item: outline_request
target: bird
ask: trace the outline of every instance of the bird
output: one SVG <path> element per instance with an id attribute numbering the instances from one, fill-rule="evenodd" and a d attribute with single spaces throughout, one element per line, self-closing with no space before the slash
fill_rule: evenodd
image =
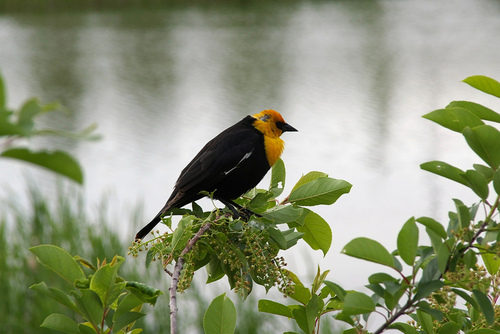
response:
<path id="1" fill-rule="evenodd" d="M 255 114 L 247 116 L 222 132 L 207 143 L 182 171 L 167 202 L 154 218 L 136 234 L 135 238 L 137 242 L 144 238 L 160 221 L 162 216 L 174 208 L 180 208 L 209 194 L 215 199 L 220 201 L 230 209 L 234 216 L 238 217 L 238 210 L 244 209 L 233 201 L 257 185 L 269 170 L 279 159 L 284 149 L 284 142 L 280 137 L 284 131 L 299 131 L 284 121 L 280 113 L 271 109 L 267 109 Z"/>

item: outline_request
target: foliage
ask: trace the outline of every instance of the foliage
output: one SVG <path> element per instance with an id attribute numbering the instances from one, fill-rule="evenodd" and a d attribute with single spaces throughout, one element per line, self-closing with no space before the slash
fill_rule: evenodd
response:
<path id="1" fill-rule="evenodd" d="M 118 270 L 125 258 L 116 255 L 109 264 L 105 260 L 95 266 L 88 261 L 77 256 L 73 257 L 61 248 L 51 245 L 40 245 L 30 248 L 30 251 L 35 254 L 41 263 L 72 285 L 71 291 L 67 292 L 55 288 L 51 288 L 44 282 L 33 285 L 31 289 L 35 290 L 56 301 L 82 317 L 85 321 L 79 324 L 72 319 L 62 314 L 55 313 L 48 316 L 41 326 L 47 328 L 67 333 L 83 334 L 92 333 L 141 333 L 141 329 L 132 329 L 135 321 L 144 316 L 140 311 L 144 303 L 155 304 L 158 297 L 162 292 L 138 282 L 126 281 L 118 275 Z M 85 276 L 82 266 L 91 269 L 91 274 Z"/>
<path id="2" fill-rule="evenodd" d="M 279 251 L 288 249 L 302 239 L 314 249 L 320 249 L 326 254 L 331 244 L 332 236 L 328 223 L 319 215 L 304 207 L 322 204 L 332 204 L 342 195 L 350 191 L 351 186 L 348 182 L 331 178 L 321 172 L 311 172 L 301 177 L 287 198 L 280 203 L 275 198 L 283 192 L 285 177 L 284 163 L 280 160 L 272 169 L 271 184 L 269 190 L 253 189 L 239 199 L 237 203 L 259 215 L 252 215 L 249 219 L 233 218 L 229 212 L 218 210 L 211 212 L 205 212 L 194 202 L 192 210 L 183 210 L 184 215 L 171 233 L 155 235 L 153 239 L 133 245 L 130 249 L 130 254 L 137 255 L 139 250 L 147 247 L 146 266 L 157 260 L 161 261 L 166 270 L 173 260 L 178 260 L 181 253 L 201 227 L 210 222 L 211 226 L 189 252 L 183 257 L 185 262 L 179 282 L 179 292 L 188 288 L 195 271 L 205 267 L 208 273 L 208 283 L 216 281 L 226 276 L 231 288 L 245 297 L 251 292 L 253 283 L 264 286 L 268 290 L 275 285 L 285 296 L 292 293 L 291 287 L 292 281 L 288 271 L 284 269 L 286 264 L 283 258 L 278 255 Z M 168 227 L 172 229 L 172 216 L 162 219 Z M 286 226 L 282 230 L 278 226 Z"/>
<path id="3" fill-rule="evenodd" d="M 497 305 L 500 295 L 500 266 L 499 225 L 497 221 L 500 198 L 500 133 L 494 126 L 488 125 L 483 121 L 500 122 L 500 115 L 492 110 L 476 103 L 464 101 L 454 101 L 445 108 L 429 113 L 423 116 L 448 129 L 462 134 L 470 148 L 485 164 L 474 164 L 472 169 L 464 170 L 442 161 L 433 161 L 421 164 L 421 168 L 459 183 L 471 189 L 478 197 L 478 202 L 467 207 L 460 199 L 453 199 L 457 211 L 448 213 L 450 218 L 446 230 L 442 224 L 429 217 L 410 218 L 402 227 L 397 237 L 397 249 L 390 253 L 378 241 L 360 237 L 349 242 L 343 249 L 344 254 L 388 267 L 395 274 L 375 273 L 370 276 L 366 287 L 373 292 L 370 299 L 358 292 L 344 292 L 337 289 L 330 292 L 333 299 L 343 300 L 344 304 L 334 318 L 348 323 L 351 327 L 346 333 L 366 331 L 366 322 L 376 314 L 382 314 L 386 322 L 373 333 L 379 333 L 388 329 L 396 329 L 407 334 L 428 333 L 497 333 L 500 328 L 500 305 Z M 485 76 L 475 76 L 463 80 L 473 87 L 500 98 L 500 83 Z M 423 227 L 430 241 L 430 245 L 420 244 L 419 232 Z M 412 319 L 408 323 L 396 321 L 403 315 L 407 315 Z M 356 293 L 355 302 L 347 306 L 347 298 Z"/>
<path id="4" fill-rule="evenodd" d="M 325 279 L 330 270 L 321 273 L 319 267 L 317 274 L 312 284 L 311 289 L 306 288 L 294 274 L 293 277 L 293 283 L 294 293 L 289 296 L 302 305 L 285 305 L 271 300 L 261 299 L 258 305 L 259 311 L 282 316 L 289 318 L 294 319 L 298 326 L 306 333 L 319 333 L 321 316 L 330 312 L 341 310 L 343 308 L 355 313 L 358 309 L 357 303 L 363 303 L 362 308 L 363 311 L 372 311 L 375 307 L 373 300 L 369 297 L 361 293 L 351 294 L 347 295 L 346 291 L 337 284 L 326 280 Z"/>
<path id="5" fill-rule="evenodd" d="M 68 289 L 68 283 L 62 279 L 57 279 L 56 275 L 38 262 L 28 248 L 41 244 L 51 244 L 60 246 L 71 254 L 78 254 L 86 259 L 106 258 L 111 259 L 110 254 L 125 255 L 128 243 L 122 240 L 120 233 L 116 228 L 121 223 L 116 216 L 110 213 L 109 206 L 110 198 L 103 198 L 97 201 L 96 207 L 89 215 L 88 204 L 83 199 L 83 190 L 73 184 L 66 184 L 70 189 L 66 190 L 54 185 L 58 192 L 55 198 L 48 198 L 47 193 L 36 189 L 33 184 L 27 193 L 10 191 L 8 197 L 0 199 L 0 284 L 3 288 L 0 316 L 1 332 L 7 334 L 54 333 L 54 331 L 40 326 L 48 315 L 55 313 L 63 314 L 78 322 L 82 320 L 78 314 L 40 293 L 28 287 L 43 280 L 52 287 L 64 290 Z M 203 315 L 216 293 L 207 292 L 201 278 L 194 281 L 189 290 L 181 296 L 179 332 L 183 333 L 199 331 L 203 325 Z M 245 302 L 235 299 L 235 306 L 239 314 L 246 314 L 238 319 L 238 333 L 243 334 L 278 332 L 282 327 L 291 328 L 291 323 L 284 321 L 270 321 L 271 315 L 261 314 L 257 311 L 257 298 L 252 294 Z M 137 321 L 135 327 L 142 328 L 144 333 L 168 333 L 170 326 L 168 319 L 168 301 L 165 295 L 161 295 L 154 308 L 148 304 L 140 311 L 148 314 Z M 118 272 L 129 280 L 143 282 L 167 292 L 169 284 L 160 268 L 150 268 L 144 277 L 144 264 L 137 261 L 125 261 Z M 121 211 L 119 219 L 125 220 L 137 228 L 143 221 L 143 215 L 137 207 L 129 213 Z M 29 205 L 21 205 L 19 200 L 22 195 L 28 199 Z"/>
<path id="6" fill-rule="evenodd" d="M 23 139 L 28 139 L 39 136 L 54 136 L 66 138 L 83 139 L 96 139 L 99 137 L 92 134 L 96 127 L 92 125 L 78 133 L 67 132 L 54 129 L 38 129 L 36 121 L 38 117 L 48 113 L 63 109 L 58 103 L 42 104 L 35 98 L 28 99 L 18 110 L 9 110 L 6 103 L 6 89 L 2 78 L 0 74 L 0 157 L 15 159 L 33 164 L 47 169 L 81 184 L 83 183 L 83 172 L 77 160 L 66 152 L 58 150 L 54 151 L 41 150 L 36 151 L 24 146 L 20 146 L 12 147 L 14 143 L 20 142 Z"/>
<path id="7" fill-rule="evenodd" d="M 332 234 L 329 225 L 321 216 L 305 207 L 323 204 L 332 205 L 344 194 L 350 192 L 351 186 L 348 182 L 331 178 L 325 173 L 311 172 L 301 177 L 286 198 L 281 202 L 276 199 L 283 191 L 285 183 L 285 169 L 283 161 L 279 160 L 272 168 L 271 183 L 268 190 L 253 189 L 236 201 L 244 208 L 241 217 L 233 217 L 228 209 L 205 212 L 194 202 L 192 210 L 176 210 L 172 213 L 184 213 L 176 228 L 172 230 L 172 216 L 162 219 L 172 233 L 153 233 L 153 240 L 136 242 L 130 249 L 130 254 L 137 256 L 141 250 L 147 249 L 146 266 L 150 266 L 153 261 L 161 261 L 163 269 L 172 276 L 171 297 L 171 322 L 173 329 L 172 333 L 176 333 L 176 301 L 175 292 L 187 289 L 196 271 L 205 267 L 208 273 L 207 283 L 214 282 L 226 276 L 230 286 L 245 299 L 251 291 L 254 283 L 265 287 L 266 291 L 275 286 L 286 296 L 295 294 L 294 274 L 285 269 L 286 264 L 284 258 L 278 255 L 280 250 L 290 249 L 302 238 L 312 249 L 322 250 L 325 255 L 331 246 Z M 210 307 L 204 319 L 211 319 L 219 325 L 224 324 L 220 318 L 223 314 Z M 173 273 L 168 268 L 176 260 Z M 231 327 L 225 324 L 224 331 Z M 220 328 L 215 325 L 209 328 Z M 208 331 L 213 334 L 218 331 Z M 226 305 L 232 302 L 227 300 Z"/>
<path id="8" fill-rule="evenodd" d="M 221 211 L 204 212 L 195 204 L 180 221 L 173 233 L 155 235 L 151 241 L 135 245 L 130 250 L 134 254 L 143 246 L 149 246 L 146 262 L 148 266 L 155 259 L 162 261 L 165 269 L 175 260 L 181 260 L 180 252 L 184 250 L 186 265 L 183 270 L 181 290 L 187 288 L 193 273 L 203 267 L 207 268 L 210 282 L 227 276 L 231 287 L 245 296 L 251 291 L 252 283 L 263 285 L 268 289 L 274 286 L 300 304 L 288 305 L 265 299 L 259 301 L 259 311 L 293 319 L 304 333 L 319 333 L 321 316 L 331 313 L 336 321 L 344 323 L 348 328 L 342 331 L 347 334 L 369 332 L 368 320 L 382 316 L 383 324 L 373 332 L 377 334 L 390 329 L 409 334 L 459 333 L 494 334 L 500 330 L 500 255 L 500 229 L 497 221 L 500 198 L 500 131 L 484 121 L 500 123 L 500 114 L 479 104 L 465 101 L 454 101 L 445 108 L 433 111 L 424 117 L 462 135 L 471 149 L 485 164 L 474 164 L 472 169 L 463 170 L 443 161 L 433 161 L 421 164 L 421 168 L 464 185 L 478 196 L 478 202 L 468 206 L 458 199 L 454 199 L 456 210 L 448 214 L 450 218 L 447 228 L 431 217 L 411 217 L 403 225 L 397 237 L 397 249 L 390 253 L 380 242 L 364 237 L 358 237 L 347 243 L 342 250 L 343 254 L 387 267 L 390 273 L 376 272 L 369 276 L 366 287 L 371 293 L 349 290 L 325 279 L 329 271 L 321 273 L 319 269 L 310 289 L 304 286 L 296 276 L 284 268 L 283 260 L 277 257 L 278 252 L 292 247 L 301 238 L 313 248 L 327 252 L 331 242 L 331 232 L 326 221 L 304 206 L 333 203 L 351 188 L 347 182 L 330 178 L 324 173 L 312 172 L 302 177 L 285 200 L 279 203 L 275 199 L 282 191 L 285 173 L 282 161 L 274 168 L 270 190 L 253 190 L 244 196 L 239 203 L 262 216 L 252 215 L 249 220 L 235 219 Z M 232 310 L 231 304 L 224 295 L 216 298 L 204 317 L 218 326 L 216 331 L 205 327 L 207 333 L 223 332 L 232 333 L 236 322 L 236 316 L 224 317 L 223 307 Z M 500 98 L 500 83 L 486 76 L 468 77 L 465 82 L 484 92 Z M 212 224 L 199 240 L 192 237 L 206 224 Z M 421 243 L 420 230 L 425 230 L 431 245 Z M 166 217 L 163 222 L 172 230 L 172 217 Z M 285 223 L 288 229 L 283 230 L 276 227 Z"/>

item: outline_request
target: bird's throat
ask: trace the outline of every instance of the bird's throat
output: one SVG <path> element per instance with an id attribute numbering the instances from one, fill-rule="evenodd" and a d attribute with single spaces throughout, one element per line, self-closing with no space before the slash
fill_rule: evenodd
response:
<path id="1" fill-rule="evenodd" d="M 264 136 L 264 140 L 266 155 L 270 166 L 272 167 L 280 157 L 283 151 L 284 147 L 284 142 L 281 138 L 277 137 Z"/>

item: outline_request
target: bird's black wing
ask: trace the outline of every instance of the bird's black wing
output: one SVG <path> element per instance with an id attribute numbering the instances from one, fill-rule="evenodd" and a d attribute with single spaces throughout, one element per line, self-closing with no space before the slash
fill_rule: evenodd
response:
<path id="1" fill-rule="evenodd" d="M 252 156 L 257 145 L 263 145 L 262 138 L 262 134 L 252 126 L 249 119 L 246 118 L 227 129 L 206 144 L 187 166 L 185 167 L 176 183 L 174 190 L 166 206 L 171 207 L 180 207 L 201 197 L 198 195 L 200 191 L 212 191 L 216 189 L 218 184 L 234 170 L 245 165 Z"/>

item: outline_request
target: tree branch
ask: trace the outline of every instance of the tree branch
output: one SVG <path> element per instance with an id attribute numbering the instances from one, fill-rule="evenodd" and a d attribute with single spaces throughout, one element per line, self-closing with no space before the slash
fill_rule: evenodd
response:
<path id="1" fill-rule="evenodd" d="M 170 308 L 170 318 L 171 334 L 177 334 L 177 310 L 176 296 L 177 288 L 181 270 L 182 270 L 184 264 L 184 260 L 183 256 L 187 254 L 194 246 L 204 233 L 211 228 L 212 223 L 210 222 L 205 223 L 195 235 L 195 236 L 188 241 L 187 245 L 181 253 L 177 261 L 172 274 L 172 278 L 171 285 L 169 289 L 170 296 L 170 300 L 169 304 Z"/>
<path id="2" fill-rule="evenodd" d="M 414 302 L 416 302 L 412 299 L 408 299 L 407 303 L 400 309 L 388 319 L 387 319 L 385 324 L 384 324 L 374 332 L 372 333 L 375 334 L 379 334 L 386 330 L 389 326 L 401 316 L 407 312 L 407 310 L 414 306 Z"/>

